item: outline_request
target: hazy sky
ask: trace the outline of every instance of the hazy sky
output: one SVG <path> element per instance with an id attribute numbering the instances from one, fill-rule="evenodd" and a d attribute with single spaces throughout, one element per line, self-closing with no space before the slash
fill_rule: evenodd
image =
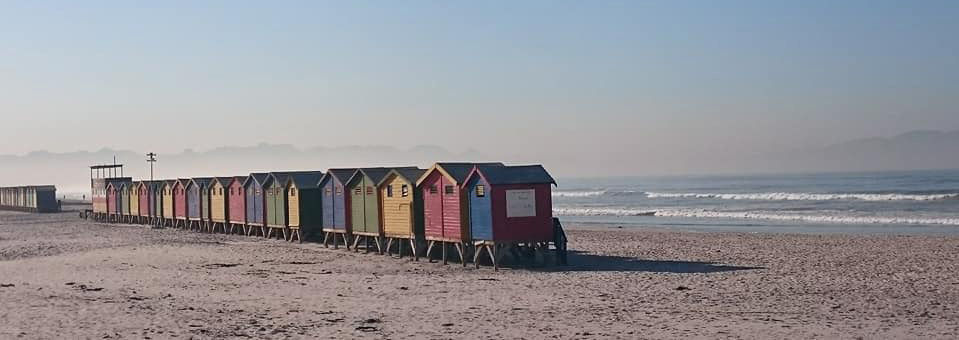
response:
<path id="1" fill-rule="evenodd" d="M 470 148 L 530 160 L 582 156 L 584 161 L 640 163 L 648 159 L 680 159 L 821 145 L 870 136 L 886 136 L 916 129 L 959 130 L 959 1 L 347 1 L 331 2 L 151 1 L 3 1 L 0 12 L 0 154 L 19 154 L 42 149 L 53 151 L 95 150 L 105 147 L 166 152 L 268 142 L 302 146 L 366 144 L 416 145 L 433 143 L 455 151 Z"/>

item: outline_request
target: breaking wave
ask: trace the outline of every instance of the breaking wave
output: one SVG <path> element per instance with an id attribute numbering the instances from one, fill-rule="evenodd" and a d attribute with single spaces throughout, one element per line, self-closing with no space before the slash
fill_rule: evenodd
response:
<path id="1" fill-rule="evenodd" d="M 850 193 L 826 194 L 802 193 L 752 193 L 730 194 L 708 193 L 670 193 L 646 192 L 647 198 L 706 198 L 732 200 L 767 200 L 784 201 L 788 200 L 805 201 L 853 200 L 872 201 L 927 201 L 951 199 L 959 199 L 959 193 L 941 194 L 854 194 Z"/>
<path id="2" fill-rule="evenodd" d="M 553 191 L 552 194 L 553 197 L 568 197 L 573 198 L 594 197 L 601 196 L 607 193 L 607 190 L 600 190 L 596 191 Z"/>
<path id="3" fill-rule="evenodd" d="M 622 208 L 554 208 L 554 214 L 561 216 L 645 216 L 668 217 L 709 218 L 748 219 L 802 222 L 832 224 L 898 224 L 921 225 L 952 225 L 959 226 L 959 217 L 953 218 L 942 218 L 911 216 L 859 216 L 840 214 L 788 214 L 772 212 L 758 211 L 735 212 L 698 209 L 667 209 L 661 210 Z"/>

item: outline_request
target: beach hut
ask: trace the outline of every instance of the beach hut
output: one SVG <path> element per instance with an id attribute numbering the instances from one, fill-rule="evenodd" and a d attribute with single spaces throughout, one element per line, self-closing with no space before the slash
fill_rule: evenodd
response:
<path id="1" fill-rule="evenodd" d="M 314 238 L 322 232 L 322 215 L 321 211 L 322 201 L 322 193 L 318 185 L 324 174 L 323 172 L 317 171 L 293 174 L 289 176 L 286 184 L 287 192 L 288 224 L 290 231 L 289 241 L 293 242 L 294 236 L 298 242 L 303 240 L 304 234 L 309 238 Z"/>
<path id="2" fill-rule="evenodd" d="M 210 181 L 209 188 L 210 204 L 208 209 L 210 226 L 210 232 L 216 232 L 219 228 L 223 233 L 227 232 L 228 215 L 229 195 L 229 186 L 233 177 L 215 177 Z"/>
<path id="3" fill-rule="evenodd" d="M 139 223 L 139 201 L 138 188 L 140 183 L 138 180 L 137 182 L 133 182 L 129 185 L 127 190 L 128 196 L 127 198 L 129 207 L 128 222 L 131 223 Z"/>
<path id="4" fill-rule="evenodd" d="M 130 188 L 133 182 L 128 182 L 126 183 L 121 183 L 118 187 L 118 209 L 120 217 L 120 222 L 126 223 L 129 219 L 130 213 Z"/>
<path id="5" fill-rule="evenodd" d="M 392 169 L 377 185 L 381 201 L 382 224 L 383 236 L 386 241 L 384 252 L 390 253 L 393 243 L 397 245 L 399 257 L 404 255 L 403 246 L 408 243 L 414 259 L 418 259 L 419 253 L 419 237 L 423 234 L 422 205 L 422 197 L 420 191 L 415 190 L 417 180 L 424 174 L 426 170 L 415 168 Z"/>
<path id="6" fill-rule="evenodd" d="M 175 223 L 175 227 L 186 228 L 188 219 L 187 213 L 186 187 L 190 184 L 190 179 L 179 179 L 174 181 L 173 192 L 173 203 Z"/>
<path id="7" fill-rule="evenodd" d="M 177 184 L 177 180 L 167 180 L 163 182 L 162 189 L 162 218 L 163 216 L 162 226 L 174 226 L 175 217 L 174 212 L 175 200 L 174 189 Z"/>
<path id="8" fill-rule="evenodd" d="M 199 177 L 187 180 L 185 184 L 185 202 L 187 219 L 189 224 L 188 227 L 192 230 L 203 231 L 206 225 L 203 220 L 204 212 L 204 208 L 208 209 L 208 205 L 209 193 L 208 195 L 209 184 L 212 178 L 208 177 Z"/>
<path id="9" fill-rule="evenodd" d="M 287 209 L 286 204 L 286 189 L 285 185 L 289 172 L 271 172 L 268 176 L 264 185 L 264 210 L 266 233 L 264 236 L 269 238 L 273 236 L 275 231 L 278 236 L 282 235 L 285 240 L 288 236 L 286 216 Z"/>
<path id="10" fill-rule="evenodd" d="M 162 226 L 164 219 L 164 193 L 165 181 L 153 181 L 151 184 L 151 189 L 150 198 L 152 207 L 151 214 L 151 224 L 157 226 Z"/>
<path id="11" fill-rule="evenodd" d="M 269 176 L 269 173 L 251 173 L 243 184 L 244 194 L 246 202 L 246 234 L 251 235 L 257 232 L 261 232 L 261 235 L 266 236 L 265 196 L 264 187 Z"/>
<path id="12" fill-rule="evenodd" d="M 382 253 L 383 248 L 380 218 L 380 199 L 376 185 L 390 172 L 391 168 L 377 167 L 375 168 L 360 168 L 346 181 L 345 190 L 349 196 L 349 208 L 351 235 L 353 239 L 353 251 L 358 251 L 357 247 L 362 239 L 365 243 L 366 252 L 370 251 L 370 241 L 375 244 L 378 252 Z"/>
<path id="13" fill-rule="evenodd" d="M 336 249 L 338 247 L 337 236 L 341 237 L 345 245 L 349 248 L 350 232 L 349 225 L 350 219 L 347 207 L 349 206 L 349 195 L 344 194 L 344 185 L 352 176 L 356 172 L 356 168 L 341 168 L 337 169 L 329 169 L 326 174 L 322 177 L 318 185 L 323 192 L 321 213 L 322 215 L 322 230 L 324 234 L 324 246 L 328 246 L 331 241 Z"/>
<path id="14" fill-rule="evenodd" d="M 549 242 L 554 241 L 552 212 L 551 187 L 556 182 L 541 165 L 517 166 L 486 166 L 480 165 L 475 167 L 465 181 L 464 189 L 469 199 L 469 210 L 470 236 L 475 248 L 474 263 L 478 266 L 477 260 L 484 250 L 488 253 L 494 267 L 498 269 L 499 259 L 505 254 L 504 249 L 521 246 L 530 248 L 534 251 L 546 250 Z"/>
<path id="15" fill-rule="evenodd" d="M 133 181 L 128 177 L 123 177 L 123 164 L 112 164 L 110 165 L 96 165 L 90 166 L 91 197 L 93 208 L 93 219 L 97 221 L 107 221 L 110 216 L 107 210 L 107 185 L 112 182 L 117 183 Z M 14 194 L 11 191 L 10 195 Z"/>
<path id="16" fill-rule="evenodd" d="M 280 233 L 285 240 L 290 240 L 289 218 L 288 214 L 289 206 L 289 192 L 288 187 L 290 176 L 303 175 L 314 177 L 318 180 L 322 176 L 322 172 L 318 171 L 289 171 L 287 172 L 272 172 L 267 180 L 265 187 L 266 224 L 268 229 L 266 237 L 271 237 L 275 231 L 279 237 Z"/>
<path id="17" fill-rule="evenodd" d="M 435 163 L 417 182 L 417 190 L 421 190 L 424 208 L 424 232 L 426 241 L 428 242 L 426 255 L 429 259 L 436 244 L 441 245 L 443 262 L 447 264 L 447 249 L 449 245 L 454 246 L 460 258 L 461 262 L 465 267 L 465 244 L 470 240 L 468 220 L 467 198 L 460 188 L 469 174 L 476 165 L 495 166 L 505 166 L 501 163 Z"/>
<path id="18" fill-rule="evenodd" d="M 234 233 L 238 231 L 246 233 L 246 202 L 243 184 L 249 176 L 239 176 L 231 178 L 227 187 L 229 191 L 226 204 L 228 208 L 228 214 L 229 228 L 228 233 Z"/>
<path id="19" fill-rule="evenodd" d="M 150 194 L 152 182 L 148 181 L 140 181 L 137 187 L 138 213 L 139 223 L 143 224 L 148 223 L 151 216 L 152 204 L 151 205 Z"/>
<path id="20" fill-rule="evenodd" d="M 107 220 L 111 222 L 115 220 L 118 214 L 118 190 L 117 186 L 122 183 L 109 182 L 106 187 L 106 209 L 108 217 Z"/>

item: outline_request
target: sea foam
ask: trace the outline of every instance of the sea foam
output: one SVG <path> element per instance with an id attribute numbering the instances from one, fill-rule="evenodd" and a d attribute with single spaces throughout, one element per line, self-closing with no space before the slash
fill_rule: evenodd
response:
<path id="1" fill-rule="evenodd" d="M 646 216 L 669 217 L 704 218 L 733 219 L 745 219 L 787 221 L 832 224 L 899 224 L 922 225 L 959 225 L 959 217 L 949 218 L 926 217 L 920 216 L 860 216 L 838 213 L 802 214 L 793 214 L 763 211 L 719 211 L 700 209 L 663 209 L 659 210 L 630 208 L 590 207 L 580 207 L 566 208 L 560 207 L 553 210 L 555 215 L 562 216 Z"/>
<path id="2" fill-rule="evenodd" d="M 845 193 L 829 194 L 776 192 L 772 193 L 749 193 L 731 194 L 709 193 L 670 193 L 648 192 L 646 194 L 648 198 L 704 198 L 734 200 L 768 200 L 783 201 L 787 200 L 806 201 L 853 200 L 872 201 L 927 201 L 951 199 L 955 199 L 959 198 L 959 193 L 941 194 L 929 194 L 925 195 L 915 194 L 865 194 Z"/>

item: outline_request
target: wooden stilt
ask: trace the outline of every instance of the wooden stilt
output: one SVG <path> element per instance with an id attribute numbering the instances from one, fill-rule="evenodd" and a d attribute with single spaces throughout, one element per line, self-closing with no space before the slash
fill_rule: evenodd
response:
<path id="1" fill-rule="evenodd" d="M 436 241 L 431 241 L 433 240 L 429 241 L 427 249 L 426 256 L 429 262 L 432 263 L 433 261 L 432 257 L 431 256 L 432 250 L 434 246 Z"/>
<path id="2" fill-rule="evenodd" d="M 447 256 L 448 250 L 448 246 L 446 242 L 441 242 L 442 246 L 442 262 L 444 265 L 448 264 L 448 254 Z"/>
<path id="3" fill-rule="evenodd" d="M 463 244 L 461 243 L 455 243 L 454 245 L 458 252 L 462 266 L 465 267 L 466 265 L 464 250 Z"/>
<path id="4" fill-rule="evenodd" d="M 410 239 L 410 242 L 411 252 L 413 256 L 414 261 L 418 261 L 419 257 L 419 254 L 417 246 L 416 241 L 415 239 Z"/>
<path id="5" fill-rule="evenodd" d="M 394 239 L 392 238 L 388 238 L 386 244 L 386 255 L 388 255 L 392 256 L 390 250 Z"/>

